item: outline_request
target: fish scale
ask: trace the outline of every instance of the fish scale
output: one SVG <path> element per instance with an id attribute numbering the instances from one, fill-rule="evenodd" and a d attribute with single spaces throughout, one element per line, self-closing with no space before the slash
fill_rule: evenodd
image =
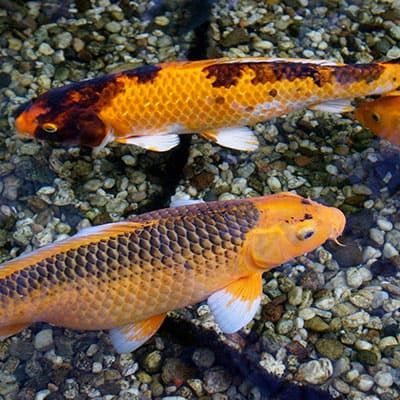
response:
<path id="1" fill-rule="evenodd" d="M 156 222 L 129 232 L 74 248 L 49 256 L 38 262 L 16 271 L 0 280 L 0 325 L 11 318 L 17 323 L 22 323 L 27 317 L 26 312 L 31 311 L 30 298 L 40 292 L 51 293 L 52 302 L 36 303 L 36 319 L 72 328 L 87 329 L 109 328 L 145 318 L 154 314 L 183 306 L 189 302 L 201 300 L 215 285 L 219 285 L 228 268 L 233 277 L 241 274 L 237 265 L 232 265 L 247 232 L 258 222 L 258 210 L 252 203 L 246 202 L 228 210 L 223 204 L 215 207 L 202 206 L 204 214 L 195 213 L 184 208 L 174 211 L 149 213 L 146 218 L 133 218 L 129 222 Z M 21 314 L 18 320 L 12 315 L 17 309 Z"/>

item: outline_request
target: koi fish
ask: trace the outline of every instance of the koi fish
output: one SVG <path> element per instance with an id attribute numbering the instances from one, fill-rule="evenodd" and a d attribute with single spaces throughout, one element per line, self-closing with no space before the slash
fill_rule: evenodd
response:
<path id="1" fill-rule="evenodd" d="M 400 146 L 400 92 L 395 91 L 375 100 L 369 101 L 365 101 L 359 104 L 355 111 L 355 117 L 361 124 L 369 129 L 374 133 L 379 136 L 386 139 L 395 145 Z"/>
<path id="2" fill-rule="evenodd" d="M 392 91 L 400 85 L 400 64 L 395 61 L 370 64 L 345 64 L 299 59 L 274 59 L 253 57 L 240 59 L 219 59 L 199 61 L 181 61 L 141 67 L 53 89 L 41 95 L 16 118 L 16 129 L 21 134 L 35 139 L 92 147 L 103 146 L 112 141 L 134 145 L 154 151 L 167 151 L 179 143 L 179 134 L 196 133 L 223 146 L 244 151 L 254 151 L 258 145 L 258 141 L 248 126 L 306 107 L 329 112 L 345 112 L 354 110 L 350 103 L 352 98 Z"/>
<path id="3" fill-rule="evenodd" d="M 127 220 L 86 229 L 73 236 L 7 262 L 0 267 L 0 334 L 2 338 L 15 334 L 31 324 L 40 321 L 67 328 L 83 330 L 109 329 L 111 340 L 118 352 L 131 352 L 145 342 L 157 331 L 168 311 L 194 304 L 206 299 L 222 331 L 229 333 L 238 331 L 253 318 L 259 306 L 262 294 L 262 273 L 291 259 L 316 248 L 329 239 L 335 240 L 343 231 L 345 218 L 341 211 L 289 193 L 283 193 L 264 197 L 186 205 L 150 212 Z"/>

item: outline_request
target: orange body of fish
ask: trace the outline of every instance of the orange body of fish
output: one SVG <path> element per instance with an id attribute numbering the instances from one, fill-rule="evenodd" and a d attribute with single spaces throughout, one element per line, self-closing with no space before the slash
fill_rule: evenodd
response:
<path id="1" fill-rule="evenodd" d="M 361 124 L 369 129 L 374 133 L 379 136 L 386 139 L 395 145 L 400 146 L 400 92 L 395 92 L 394 94 L 389 95 L 370 101 L 365 101 L 359 104 L 355 111 L 355 117 Z"/>
<path id="2" fill-rule="evenodd" d="M 16 118 L 17 131 L 26 136 L 44 140 L 95 147 L 104 145 L 111 141 L 134 144 L 154 151 L 165 151 L 179 144 L 179 134 L 197 133 L 226 147 L 249 151 L 257 149 L 258 140 L 247 126 L 306 107 L 333 112 L 351 111 L 350 100 L 357 97 L 388 92 L 397 89 L 400 81 L 400 65 L 396 61 L 368 64 L 342 64 L 300 59 L 245 58 L 241 59 L 217 59 L 191 62 L 187 61 L 167 63 L 125 71 L 53 89 L 41 95 Z"/>
<path id="3" fill-rule="evenodd" d="M 138 216 L 124 222 L 114 223 L 87 229 L 64 241 L 56 243 L 5 263 L 0 267 L 0 334 L 3 338 L 16 333 L 32 323 L 42 321 L 69 328 L 86 330 L 111 329 L 111 339 L 117 350 L 121 352 L 133 351 L 155 333 L 168 311 L 194 304 L 206 299 L 217 322 L 224 332 L 235 332 L 248 323 L 255 315 L 262 295 L 262 273 L 294 257 L 313 250 L 328 239 L 336 239 L 344 229 L 345 218 L 341 211 L 289 193 L 283 193 L 266 197 L 220 202 L 203 203 L 160 210 Z"/>

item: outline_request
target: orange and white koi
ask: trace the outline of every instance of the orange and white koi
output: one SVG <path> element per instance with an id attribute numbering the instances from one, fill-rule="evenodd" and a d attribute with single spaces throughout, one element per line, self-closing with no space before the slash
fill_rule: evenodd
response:
<path id="1" fill-rule="evenodd" d="M 361 124 L 369 129 L 377 135 L 388 140 L 393 144 L 400 146 L 400 92 L 395 91 L 375 100 L 366 100 L 358 105 L 355 111 L 355 117 Z"/>
<path id="2" fill-rule="evenodd" d="M 115 348 L 120 352 L 131 352 L 151 337 L 160 326 L 167 312 L 207 299 L 211 310 L 222 330 L 229 333 L 238 331 L 254 317 L 262 296 L 262 273 L 295 257 L 313 250 L 329 239 L 336 239 L 344 228 L 345 218 L 341 211 L 289 193 L 284 193 L 259 198 L 185 205 L 147 213 L 122 222 L 108 224 L 87 229 L 64 241 L 55 243 L 5 263 L 0 268 L 0 336 L 4 338 L 20 331 L 34 322 L 40 321 L 73 329 L 91 330 L 108 329 Z"/>
<path id="3" fill-rule="evenodd" d="M 167 151 L 179 143 L 179 134 L 196 133 L 223 146 L 240 150 L 251 151 L 257 149 L 258 141 L 248 126 L 306 107 L 331 112 L 345 112 L 353 109 L 350 103 L 352 98 L 392 91 L 400 87 L 400 65 L 397 61 L 366 64 L 346 64 L 300 59 L 253 58 L 218 59 L 199 61 L 181 61 L 137 68 L 53 89 L 41 95 L 16 118 L 16 127 L 19 134 L 38 139 L 94 147 L 101 146 L 113 141 L 132 144 L 156 151 Z"/>

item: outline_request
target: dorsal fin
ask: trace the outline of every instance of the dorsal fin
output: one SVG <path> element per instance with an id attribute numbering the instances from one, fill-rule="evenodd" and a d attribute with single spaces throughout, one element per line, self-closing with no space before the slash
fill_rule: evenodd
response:
<path id="1" fill-rule="evenodd" d="M 144 226 L 152 225 L 153 221 L 146 221 L 146 223 L 142 223 L 127 221 L 121 222 L 113 223 L 87 228 L 82 230 L 75 235 L 67 239 L 57 242 L 55 242 L 9 261 L 0 266 L 0 279 L 4 278 L 16 271 L 37 263 L 45 259 L 54 255 L 78 248 L 78 247 L 120 235 L 127 232 L 132 232 Z"/>

